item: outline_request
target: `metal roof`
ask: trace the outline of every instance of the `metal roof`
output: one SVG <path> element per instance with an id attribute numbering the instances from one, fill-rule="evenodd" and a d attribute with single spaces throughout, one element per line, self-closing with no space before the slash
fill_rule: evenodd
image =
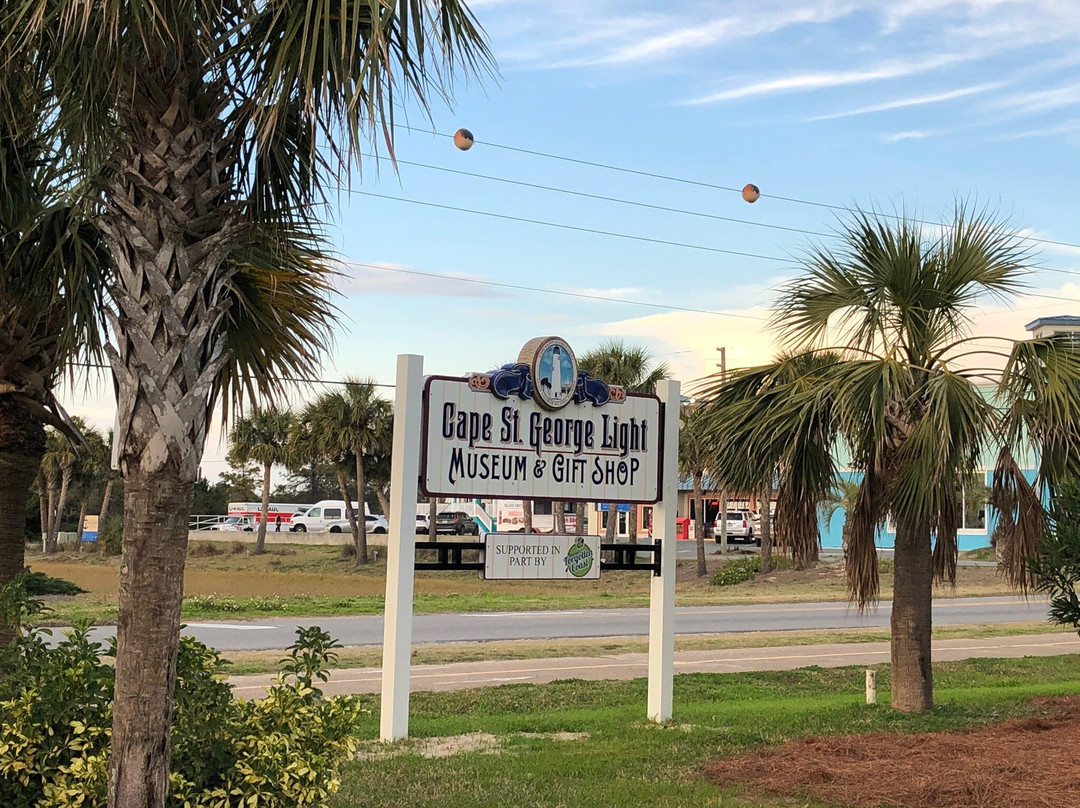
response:
<path id="1" fill-rule="evenodd" d="M 1080 316 L 1064 315 L 1059 316 L 1041 317 L 1027 324 L 1024 328 L 1028 331 L 1033 331 L 1043 326 L 1075 326 L 1080 327 Z"/>

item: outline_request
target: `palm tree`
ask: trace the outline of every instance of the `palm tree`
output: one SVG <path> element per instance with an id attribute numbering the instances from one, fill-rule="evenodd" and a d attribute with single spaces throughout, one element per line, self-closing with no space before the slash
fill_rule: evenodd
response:
<path id="1" fill-rule="evenodd" d="M 0 11 L 18 27 L 20 47 L 46 42 L 38 62 L 52 82 L 63 145 L 100 173 L 100 224 L 116 269 L 110 282 L 110 360 L 117 392 L 116 454 L 125 483 L 125 534 L 118 613 L 118 646 L 108 805 L 161 806 L 168 788 L 168 731 L 185 557 L 187 519 L 211 411 L 218 402 L 234 408 L 241 398 L 314 368 L 329 311 L 325 303 L 329 250 L 319 222 L 327 192 L 377 132 L 392 145 L 393 107 L 412 96 L 423 106 L 431 94 L 447 96 L 449 78 L 460 64 L 472 72 L 491 63 L 481 30 L 461 0 L 389 0 L 384 3 L 275 0 L 222 3 L 161 2 L 85 3 L 79 0 L 12 0 Z M 252 312 L 257 287 L 267 307 Z M 238 346 L 236 330 L 252 341 Z M 288 313 L 281 298 L 290 298 L 294 313 Z"/>
<path id="2" fill-rule="evenodd" d="M 841 531 L 842 548 L 845 558 L 849 544 L 850 526 L 849 518 L 854 509 L 860 486 L 855 482 L 848 479 L 838 479 L 824 503 L 824 514 L 826 527 L 831 527 L 831 522 L 837 511 L 843 510 L 845 515 Z"/>
<path id="3" fill-rule="evenodd" d="M 388 425 L 392 420 L 392 410 L 390 402 L 379 395 L 375 381 L 347 380 L 343 390 L 323 394 L 310 406 L 305 415 L 314 442 L 324 455 L 336 457 L 343 461 L 350 458 L 354 466 L 357 498 L 361 513 L 354 513 L 349 495 L 343 492 L 346 512 L 352 526 L 357 564 L 368 563 L 368 552 L 364 506 L 366 490 L 364 468 L 366 455 L 388 452 L 387 439 L 393 434 Z"/>
<path id="4" fill-rule="evenodd" d="M 643 346 L 630 345 L 619 339 L 611 339 L 603 342 L 596 348 L 588 352 L 580 358 L 579 365 L 581 369 L 610 384 L 625 387 L 627 392 L 642 393 L 652 393 L 659 381 L 669 378 L 670 372 L 666 363 L 652 366 L 653 359 L 648 349 Z M 605 541 L 610 542 L 614 540 L 617 521 L 617 509 L 615 504 L 609 504 L 608 521 Z M 637 521 L 637 509 L 632 507 L 629 516 L 629 530 L 631 543 L 636 543 Z"/>
<path id="5" fill-rule="evenodd" d="M 255 549 L 255 555 L 264 553 L 269 506 L 272 467 L 276 464 L 283 464 L 287 457 L 287 443 L 293 419 L 292 413 L 273 406 L 254 409 L 250 415 L 236 419 L 230 437 L 229 460 L 241 463 L 256 462 L 261 464 L 263 472 L 260 513 Z"/>
<path id="6" fill-rule="evenodd" d="M 742 476 L 758 478 L 767 469 L 781 469 L 775 525 L 779 536 L 801 532 L 836 484 L 835 452 L 841 445 L 851 450 L 850 466 L 860 474 L 859 489 L 849 515 L 848 582 L 854 599 L 864 608 L 878 596 L 875 534 L 890 516 L 896 529 L 894 582 L 891 623 L 892 705 L 896 710 L 922 712 L 932 708 L 931 613 L 933 580 L 955 580 L 959 496 L 992 442 L 1004 439 L 994 476 L 998 502 L 1015 517 L 1013 581 L 1023 581 L 1023 553 L 1033 554 L 1032 538 L 1041 532 L 1044 517 L 1039 499 L 1013 459 L 1023 449 L 1038 449 L 1040 479 L 1051 487 L 1069 471 L 1080 445 L 1080 351 L 1065 339 L 1015 341 L 1009 352 L 999 352 L 1005 367 L 987 370 L 985 356 L 996 352 L 973 346 L 969 318 L 979 300 L 1015 293 L 1028 269 L 1021 240 L 993 217 L 959 207 L 951 224 L 940 235 L 926 236 L 913 221 L 857 213 L 844 227 L 839 249 L 814 248 L 804 261 L 804 274 L 782 288 L 774 310 L 774 328 L 792 353 L 767 366 L 741 371 L 711 391 L 714 426 L 725 433 L 725 469 L 734 474 L 737 458 L 754 467 Z"/>
<path id="7" fill-rule="evenodd" d="M 43 549 L 46 554 L 54 554 L 57 550 L 57 543 L 60 521 L 63 515 L 77 459 L 75 448 L 67 437 L 54 429 L 48 429 L 46 436 L 46 448 L 41 460 L 39 490 L 45 493 L 45 517 L 42 526 L 44 540 Z"/>
<path id="8" fill-rule="evenodd" d="M 103 529 L 109 515 L 110 505 L 114 486 L 118 477 L 118 471 L 112 467 L 111 460 L 113 448 L 113 432 L 109 429 L 105 442 L 108 451 L 104 468 L 105 484 L 99 514 L 99 530 Z"/>
<path id="9" fill-rule="evenodd" d="M 100 315 L 106 255 L 96 230 L 86 223 L 76 207 L 81 189 L 72 183 L 68 164 L 57 151 L 51 121 L 47 74 L 42 70 L 38 50 L 29 42 L 20 42 L 10 16 L 0 10 L 0 268 L 0 481 L 0 587 L 9 582 L 25 567 L 26 503 L 46 447 L 45 425 L 50 425 L 77 441 L 77 436 L 53 392 L 70 360 L 100 361 L 102 323 Z M 47 502 L 42 498 L 43 534 Z"/>
<path id="10" fill-rule="evenodd" d="M 92 428 L 82 428 L 83 443 L 76 462 L 74 477 L 75 489 L 78 493 L 79 511 L 76 524 L 77 544 L 81 549 L 85 522 L 91 496 L 96 495 L 101 489 L 101 485 L 106 479 L 110 461 L 110 447 L 99 430 Z M 104 487 L 108 490 L 108 481 Z"/>
<path id="11" fill-rule="evenodd" d="M 707 412 L 698 404 L 692 402 L 684 405 L 681 414 L 682 421 L 679 434 L 679 474 L 692 479 L 695 516 L 695 528 L 697 568 L 697 577 L 703 577 L 707 575 L 705 543 L 705 533 L 703 480 L 711 457 L 709 436 L 705 429 Z"/>

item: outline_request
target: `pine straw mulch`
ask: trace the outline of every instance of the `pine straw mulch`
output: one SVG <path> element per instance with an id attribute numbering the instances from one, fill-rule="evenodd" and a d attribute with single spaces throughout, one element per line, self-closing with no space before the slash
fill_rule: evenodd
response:
<path id="1" fill-rule="evenodd" d="M 879 733 L 838 737 L 811 737 L 740 757 L 721 760 L 706 766 L 707 778 L 722 785 L 741 784 L 750 790 L 785 796 L 803 795 L 854 808 L 893 806 L 907 808 L 1080 808 L 1080 697 L 1032 700 L 1041 715 L 976 729 L 919 734 Z"/>

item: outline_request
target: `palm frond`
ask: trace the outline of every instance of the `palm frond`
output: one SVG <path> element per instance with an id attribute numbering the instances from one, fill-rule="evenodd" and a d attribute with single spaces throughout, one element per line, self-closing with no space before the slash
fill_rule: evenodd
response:
<path id="1" fill-rule="evenodd" d="M 993 473 L 991 491 L 991 503 L 1000 515 L 997 549 L 1003 574 L 1011 585 L 1025 592 L 1035 585 L 1036 581 L 1031 565 L 1046 527 L 1046 514 L 1035 486 L 1028 480 L 1009 447 L 1005 446 L 1000 450 Z"/>
<path id="2" fill-rule="evenodd" d="M 312 376 L 319 369 L 321 357 L 330 347 L 335 309 L 329 300 L 336 271 L 314 238 L 265 225 L 256 229 L 248 248 L 233 255 L 235 269 L 228 286 L 230 302 L 222 328 L 231 357 L 218 376 L 216 393 L 221 399 L 223 416 L 227 419 L 230 413 L 241 409 L 244 401 L 268 397 L 272 400 L 283 392 L 287 384 Z"/>

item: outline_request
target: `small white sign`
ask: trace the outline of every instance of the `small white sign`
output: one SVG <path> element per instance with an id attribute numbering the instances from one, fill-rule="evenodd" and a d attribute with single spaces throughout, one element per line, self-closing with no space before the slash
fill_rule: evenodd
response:
<path id="1" fill-rule="evenodd" d="M 656 396 L 629 394 L 622 401 L 598 406 L 588 401 L 567 403 L 557 412 L 549 411 L 530 398 L 500 398 L 485 390 L 475 390 L 465 378 L 430 377 L 426 385 L 420 485 L 427 496 L 553 500 L 557 502 L 575 501 L 656 503 L 660 496 L 661 437 L 663 432 L 660 403 Z"/>
<path id="2" fill-rule="evenodd" d="M 485 564 L 485 579 L 595 579 L 600 577 L 600 538 L 596 536 L 582 536 L 516 533 L 492 533 L 486 535 Z"/>

